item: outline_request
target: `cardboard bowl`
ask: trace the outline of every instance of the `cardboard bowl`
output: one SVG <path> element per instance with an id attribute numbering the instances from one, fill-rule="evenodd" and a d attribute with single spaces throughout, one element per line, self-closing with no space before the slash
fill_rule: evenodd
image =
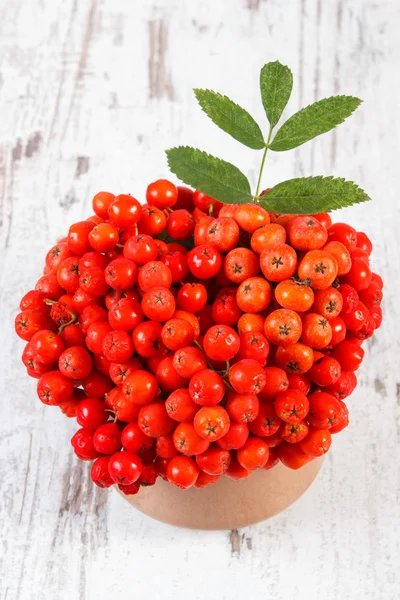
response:
<path id="1" fill-rule="evenodd" d="M 159 478 L 154 486 L 142 487 L 136 496 L 126 496 L 120 492 L 132 507 L 157 520 L 176 526 L 194 529 L 217 530 L 236 529 L 265 520 L 282 511 L 294 502 L 305 492 L 315 479 L 323 463 L 322 457 L 312 461 L 296 471 L 286 468 L 281 462 L 269 471 L 259 470 L 251 474 L 248 478 L 237 481 L 222 476 L 216 483 L 202 489 L 191 488 L 185 491 Z"/>

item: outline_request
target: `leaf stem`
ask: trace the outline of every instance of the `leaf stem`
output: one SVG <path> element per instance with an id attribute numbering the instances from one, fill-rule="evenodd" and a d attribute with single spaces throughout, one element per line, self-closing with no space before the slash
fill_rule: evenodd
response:
<path id="1" fill-rule="evenodd" d="M 264 151 L 260 168 L 259 176 L 258 178 L 256 191 L 254 199 L 255 203 L 259 197 L 260 186 L 266 158 L 270 141 L 271 139 L 273 126 L 270 126 L 268 137 Z"/>

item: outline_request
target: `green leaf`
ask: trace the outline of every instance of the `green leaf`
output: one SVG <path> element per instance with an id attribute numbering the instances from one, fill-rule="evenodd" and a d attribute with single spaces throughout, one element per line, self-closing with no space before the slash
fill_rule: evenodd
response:
<path id="1" fill-rule="evenodd" d="M 183 182 L 224 203 L 246 203 L 252 200 L 250 185 L 245 175 L 236 167 L 230 163 L 218 158 L 212 156 L 200 150 L 186 146 L 182 146 L 166 150 L 167 157 L 170 170 L 178 176 Z"/>
<path id="2" fill-rule="evenodd" d="M 315 214 L 334 210 L 370 200 L 370 196 L 353 182 L 340 178 L 317 176 L 316 177 L 296 178 L 279 183 L 258 199 L 262 207 L 269 211 L 284 214 Z"/>
<path id="3" fill-rule="evenodd" d="M 266 146 L 259 126 L 250 114 L 244 109 L 235 103 L 227 97 L 213 91 L 196 88 L 194 92 L 201 108 L 214 123 L 224 131 L 243 144 L 253 149 L 262 149 Z"/>
<path id="4" fill-rule="evenodd" d="M 269 147 L 274 151 L 284 151 L 292 149 L 301 145 L 317 136 L 327 132 L 335 127 L 349 117 L 362 102 L 359 98 L 348 96 L 334 96 L 316 102 L 310 105 L 296 113 L 286 121 L 278 131 Z"/>
<path id="5" fill-rule="evenodd" d="M 260 75 L 260 86 L 263 105 L 272 129 L 277 124 L 290 97 L 293 84 L 293 78 L 291 70 L 286 66 L 282 65 L 279 61 L 267 63 L 261 70 Z"/>

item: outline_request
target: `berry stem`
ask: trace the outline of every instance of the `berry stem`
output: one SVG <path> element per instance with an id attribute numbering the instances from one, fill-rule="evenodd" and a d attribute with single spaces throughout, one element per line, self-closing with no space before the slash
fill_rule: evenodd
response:
<path id="1" fill-rule="evenodd" d="M 271 139 L 272 133 L 272 125 L 269 130 L 268 138 L 266 144 L 263 155 L 258 179 L 257 184 L 255 196 L 254 198 L 254 202 L 258 201 L 261 182 L 262 176 L 264 168 L 269 145 Z"/>

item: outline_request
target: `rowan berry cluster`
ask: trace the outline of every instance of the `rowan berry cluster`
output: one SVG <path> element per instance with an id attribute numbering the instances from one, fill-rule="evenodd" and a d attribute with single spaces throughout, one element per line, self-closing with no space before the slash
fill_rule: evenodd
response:
<path id="1" fill-rule="evenodd" d="M 332 436 L 348 426 L 348 411 L 344 401 L 356 387 L 356 374 L 364 355 L 362 344 L 381 324 L 382 279 L 368 266 L 372 245 L 367 235 L 343 223 L 332 224 L 330 215 L 276 215 L 255 204 L 225 205 L 197 191 L 160 179 L 148 186 L 145 206 L 131 196 L 99 192 L 93 199 L 94 216 L 71 226 L 67 235 L 47 253 L 43 277 L 22 299 L 15 325 L 17 334 L 27 343 L 21 357 L 30 376 L 38 379 L 37 392 L 43 404 L 59 407 L 67 416 L 76 418 L 79 428 L 70 441 L 78 458 L 92 462 L 91 477 L 100 488 L 117 484 L 125 494 L 136 494 L 141 485 L 153 485 L 159 476 L 182 488 L 208 486 L 224 474 L 233 479 L 245 478 L 256 468 L 270 469 L 280 462 L 294 470 L 330 450 Z"/>

